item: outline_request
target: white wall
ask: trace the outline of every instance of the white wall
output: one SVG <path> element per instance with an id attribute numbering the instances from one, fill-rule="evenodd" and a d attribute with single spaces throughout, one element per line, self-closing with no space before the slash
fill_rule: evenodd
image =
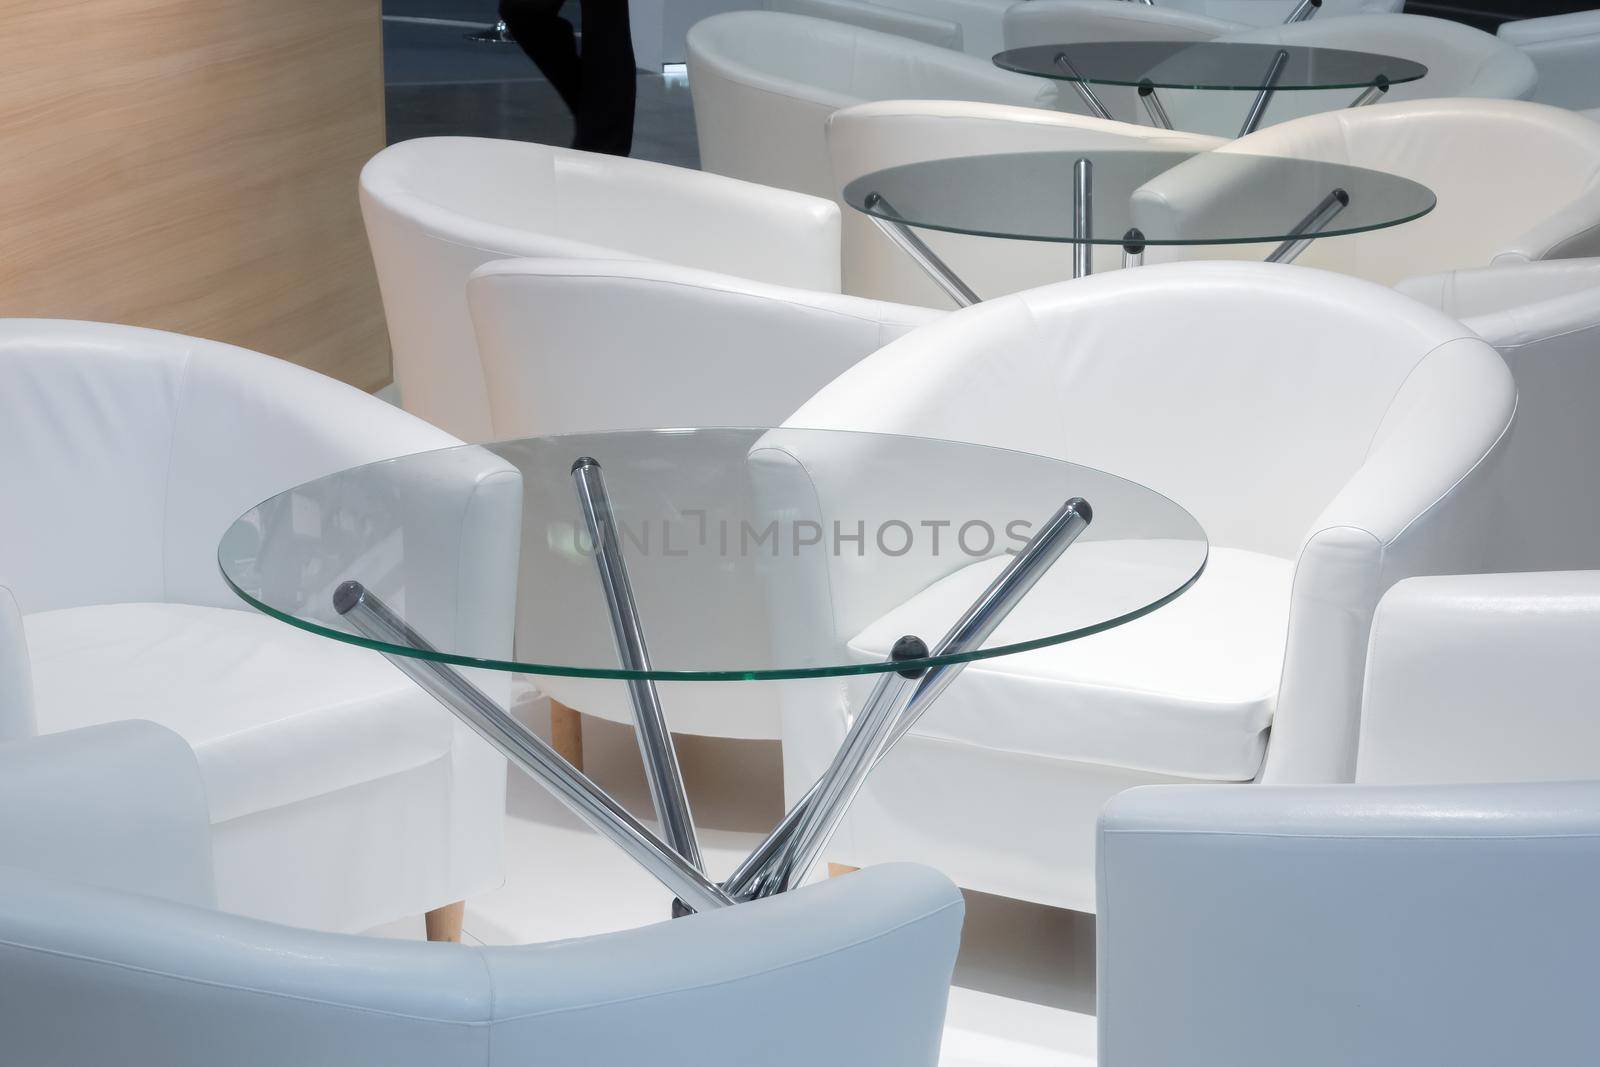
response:
<path id="1" fill-rule="evenodd" d="M 727 11 L 757 8 L 761 5 L 753 0 L 630 0 L 630 13 L 637 65 L 642 69 L 657 71 L 665 64 L 685 62 L 684 40 L 689 27 L 705 17 Z"/>

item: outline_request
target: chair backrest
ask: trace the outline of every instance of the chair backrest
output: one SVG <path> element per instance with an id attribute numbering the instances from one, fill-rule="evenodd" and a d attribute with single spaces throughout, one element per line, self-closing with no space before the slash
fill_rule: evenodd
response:
<path id="1" fill-rule="evenodd" d="M 475 273 L 467 286 L 498 437 L 676 426 L 776 426 L 834 377 L 891 341 L 942 316 L 937 311 L 777 286 L 657 262 L 582 260 L 516 260 L 491 263 Z M 679 683 L 663 688 L 671 727 L 678 732 L 772 739 L 780 736 L 775 686 Z M 729 629 L 750 645 L 753 660 L 767 654 L 767 610 L 761 586 L 709 553 L 676 567 L 687 598 L 715 604 L 719 619 L 748 618 L 749 625 Z M 555 698 L 591 714 L 630 724 L 634 720 L 623 687 L 607 682 L 545 677 L 540 685 Z M 564 592 L 552 586 L 542 604 L 529 604 L 518 626 L 521 641 L 561 649 L 564 615 L 548 609 Z M 563 577 L 543 573 L 534 579 L 547 586 Z M 568 591 L 574 596 L 592 595 L 588 587 Z"/>
<path id="2" fill-rule="evenodd" d="M 987 63 L 1004 47 L 1002 31 L 1004 14 L 1015 4 L 1016 0 L 887 0 L 887 6 L 913 11 L 925 16 L 951 22 L 961 27 L 964 52 Z M 877 5 L 884 5 L 886 0 L 870 0 Z"/>
<path id="3" fill-rule="evenodd" d="M 167 601 L 239 607 L 217 573 L 217 543 L 232 521 L 262 499 L 312 478 L 376 459 L 450 445 L 454 439 L 349 386 L 279 360 L 214 342 L 151 330 L 94 323 L 21 319 L 0 321 L 0 481 L 7 485 L 7 507 L 0 515 L 0 584 L 11 588 L 23 612 L 127 601 Z"/>
<path id="4" fill-rule="evenodd" d="M 1600 124 L 1557 108 L 1522 101 L 1447 99 L 1385 104 L 1306 117 L 1262 130 L 1217 149 L 1221 151 L 1294 157 L 1355 165 L 1405 176 L 1430 188 L 1439 200 L 1433 211 L 1418 220 L 1369 233 L 1315 241 L 1296 262 L 1352 274 L 1387 284 L 1416 275 L 1491 264 L 1600 254 Z M 1177 168 L 1145 186 L 1145 195 L 1161 195 L 1179 215 L 1227 194 Z M 1238 246 L 1234 254 L 1247 255 L 1260 246 Z"/>
<path id="5" fill-rule="evenodd" d="M 1075 149 L 1203 151 L 1222 143 L 1215 139 L 1088 117 L 988 104 L 938 101 L 895 101 L 863 105 L 838 112 L 828 122 L 827 138 L 836 189 L 859 177 L 891 167 L 945 157 Z M 983 297 L 989 298 L 1072 277 L 1071 246 L 919 231 L 919 236 Z M 864 215 L 846 207 L 843 226 L 844 290 L 857 296 L 944 308 L 954 303 Z M 1102 267 L 1120 263 L 1120 248 L 1096 249 Z M 1051 0 L 1030 0 L 1029 7 Z"/>
<path id="6" fill-rule="evenodd" d="M 1600 569 L 1600 462 L 1600 426 L 1594 417 L 1593 398 L 1600 394 L 1600 259 L 1560 259 L 1464 271 L 1404 280 L 1396 288 L 1457 318 L 1501 352 L 1516 379 L 1519 396 L 1519 421 L 1508 441 L 1492 486 L 1498 517 L 1489 567 L 1497 571 Z"/>
<path id="7" fill-rule="evenodd" d="M 221 1048 L 235 1067 L 276 1067 L 285 1061 L 285 1035 L 291 1035 L 295 1062 L 374 1064 L 404 1067 L 470 1062 L 499 1067 L 549 1061 L 698 1067 L 706 1062 L 709 1033 L 731 1048 L 757 1050 L 763 1067 L 808 1067 L 848 1049 L 863 1062 L 886 1067 L 935 1067 L 962 919 L 962 896 L 946 878 L 923 867 L 885 866 L 746 905 L 618 933 L 530 947 L 478 948 L 309 932 L 0 867 L 0 1024 L 9 1058 L 38 1067 L 115 1062 L 141 1067 L 210 1067 Z M 798 1010 L 806 1025 L 789 1026 Z"/>
<path id="8" fill-rule="evenodd" d="M 688 61 L 702 166 L 712 172 L 832 199 L 838 194 L 830 176 L 824 130 L 829 115 L 841 108 L 873 100 L 916 99 L 970 100 L 1051 109 L 1059 96 L 1053 82 L 999 70 L 988 61 L 899 36 L 830 21 L 766 11 L 740 11 L 714 16 L 694 25 L 688 36 Z"/>
<path id="9" fill-rule="evenodd" d="M 882 32 L 891 33 L 941 47 L 959 51 L 963 49 L 963 27 L 957 22 L 864 0 L 764 0 L 762 8 L 766 10 L 843 22 Z"/>
<path id="10" fill-rule="evenodd" d="M 1587 1061 L 1600 1040 L 1590 978 L 1600 939 L 1592 888 L 1600 874 L 1600 781 L 1483 786 L 1270 788 L 1261 786 L 1151 787 L 1126 791 L 1109 802 L 1102 817 L 1098 849 L 1097 968 L 1098 1062 L 1105 1067 L 1224 1063 L 1237 1067 L 1346 1067 L 1351 1064 L 1448 1064 L 1459 1067 Z"/>
<path id="11" fill-rule="evenodd" d="M 1419 80 L 1392 85 L 1383 98 L 1388 102 L 1455 97 L 1522 99 L 1531 95 L 1539 77 L 1533 63 L 1523 52 L 1490 34 L 1458 22 L 1418 15 L 1364 14 L 1349 17 L 1313 20 L 1230 35 L 1224 40 L 1320 47 L 1368 52 L 1405 58 L 1426 65 L 1428 73 Z M 1269 105 L 1263 122 L 1273 124 L 1308 115 L 1347 108 L 1359 90 L 1277 92 Z"/>
<path id="12" fill-rule="evenodd" d="M 1600 639 L 1600 570 L 1417 578 L 1396 585 L 1382 600 L 1373 624 L 1362 713 L 1357 781 L 1381 784 L 1500 782 L 1600 778 L 1600 720 L 1593 697 L 1600 680 L 1600 662 L 1593 653 Z"/>
<path id="13" fill-rule="evenodd" d="M 1007 48 L 1049 45 L 1126 41 L 1206 41 L 1241 29 L 1236 23 L 1172 5 L 1149 6 L 1124 0 L 1030 0 L 1012 5 L 1003 16 L 1004 42 Z"/>
<path id="14" fill-rule="evenodd" d="M 468 441 L 489 438 L 488 408 L 465 300 L 465 281 L 473 270 L 491 260 L 524 256 L 660 259 L 785 285 L 838 290 L 837 210 L 831 203 L 676 167 L 515 141 L 452 137 L 419 139 L 391 146 L 370 160 L 360 179 L 363 211 L 382 290 L 401 401 L 407 410 Z"/>

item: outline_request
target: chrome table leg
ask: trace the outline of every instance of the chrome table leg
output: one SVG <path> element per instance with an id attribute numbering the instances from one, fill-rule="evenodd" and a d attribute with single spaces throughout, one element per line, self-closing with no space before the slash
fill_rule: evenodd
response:
<path id="1" fill-rule="evenodd" d="M 1073 278 L 1080 278 L 1091 275 L 1092 268 L 1093 162 L 1081 157 L 1074 165 L 1073 214 Z"/>
<path id="2" fill-rule="evenodd" d="M 610 614 L 617 651 L 623 667 L 630 672 L 643 673 L 652 669 L 600 464 L 594 458 L 582 457 L 573 464 L 572 473 L 594 549 L 595 557 Z M 704 870 L 680 766 L 654 681 L 636 676 L 626 682 L 635 717 L 637 737 L 651 795 L 666 841 L 695 869 Z"/>
<path id="3" fill-rule="evenodd" d="M 1160 100 L 1155 87 L 1147 78 L 1138 88 L 1138 95 L 1153 126 L 1169 130 L 1174 128 L 1169 116 Z"/>
<path id="4" fill-rule="evenodd" d="M 1279 263 L 1291 263 L 1300 256 L 1315 238 L 1318 231 L 1340 213 L 1351 202 L 1348 194 L 1343 188 L 1335 188 L 1291 231 L 1291 235 L 1266 258 L 1266 262 Z"/>
<path id="5" fill-rule="evenodd" d="M 1372 104 L 1386 94 L 1390 86 L 1389 78 L 1380 74 L 1371 86 L 1367 87 L 1349 106 L 1352 109 Z"/>
<path id="6" fill-rule="evenodd" d="M 451 666 L 438 660 L 384 653 L 388 660 L 526 773 L 541 783 L 578 816 L 625 852 L 695 910 L 712 910 L 735 903 L 732 897 L 652 833 L 631 814 Z M 362 635 L 381 644 L 412 648 L 428 654 L 437 650 L 377 597 L 356 581 L 343 583 L 334 594 L 334 608 Z"/>
<path id="7" fill-rule="evenodd" d="M 888 218 L 873 214 L 868 216 L 888 238 L 911 257 L 959 307 L 968 307 L 981 302 L 981 298 L 934 253 L 921 238 L 902 222 L 891 204 L 878 193 L 870 193 L 866 198 L 866 206 L 894 217 Z"/>
<path id="8" fill-rule="evenodd" d="M 1123 265 L 1125 269 L 1142 265 L 1146 246 L 1143 232 L 1136 228 L 1131 228 L 1123 236 Z"/>
<path id="9" fill-rule="evenodd" d="M 1284 24 L 1291 24 L 1308 20 L 1316 15 L 1322 5 L 1323 0 L 1302 0 L 1286 19 Z"/>
<path id="10" fill-rule="evenodd" d="M 849 788 L 848 779 L 857 772 L 861 750 L 870 750 L 884 725 L 877 719 L 866 723 L 874 704 L 883 707 L 899 704 L 893 672 L 879 684 L 836 757 L 822 777 L 724 883 L 724 888 L 738 900 L 784 890 L 807 872 L 799 863 L 808 854 L 814 860 L 839 822 L 862 782 L 860 778 Z M 1075 497 L 1068 500 L 1030 540 L 946 634 L 933 651 L 934 656 L 958 655 L 979 648 L 1056 560 L 1092 522 L 1092 509 L 1085 500 Z M 965 660 L 930 668 L 920 678 L 887 730 L 887 740 L 869 754 L 868 769 L 897 744 L 967 665 Z M 800 842 L 801 829 L 808 828 L 810 839 Z"/>
<path id="11" fill-rule="evenodd" d="M 1056 54 L 1054 62 L 1066 72 L 1071 83 L 1093 115 L 1100 118 L 1110 120 L 1112 116 L 1087 81 L 1070 61 L 1065 52 Z"/>
<path id="12" fill-rule="evenodd" d="M 1262 120 L 1289 58 L 1288 50 L 1279 49 L 1275 54 L 1262 85 L 1248 112 L 1238 136 L 1243 137 L 1257 130 Z"/>

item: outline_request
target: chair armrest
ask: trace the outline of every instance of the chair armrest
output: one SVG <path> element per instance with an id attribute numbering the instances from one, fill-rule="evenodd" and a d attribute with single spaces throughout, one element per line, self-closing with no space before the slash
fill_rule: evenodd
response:
<path id="1" fill-rule="evenodd" d="M 51 876 L 204 907 L 214 902 L 209 813 L 198 765 L 188 744 L 175 733 L 150 721 L 130 720 L 0 744 L 0 855 L 6 865 Z"/>
<path id="2" fill-rule="evenodd" d="M 1497 34 L 1503 41 L 1521 47 L 1549 42 L 1568 42 L 1579 39 L 1594 38 L 1600 43 L 1600 10 L 1585 10 L 1571 13 L 1505 21 L 1498 27 Z"/>
<path id="3" fill-rule="evenodd" d="M 34 713 L 30 663 L 21 613 L 13 595 L 8 588 L 0 585 L 0 743 L 34 736 L 37 728 Z"/>
<path id="4" fill-rule="evenodd" d="M 963 48 L 963 28 L 955 21 L 859 0 L 768 0 L 768 10 L 830 20 L 905 37 L 933 45 L 959 51 Z"/>
<path id="5" fill-rule="evenodd" d="M 943 317 L 943 312 L 773 285 L 663 263 L 630 261 L 535 259 L 500 261 L 478 269 L 468 282 L 469 297 L 498 437 L 670 426 L 775 426 L 844 370 L 910 330 Z M 585 353 L 581 362 L 566 357 L 572 351 Z"/>
<path id="6" fill-rule="evenodd" d="M 1416 574 L 1467 573 L 1484 569 L 1499 518 L 1486 506 L 1493 461 L 1512 424 L 1516 394 L 1509 370 L 1497 353 L 1480 339 L 1463 337 L 1444 343 L 1416 365 L 1392 403 L 1361 467 L 1313 524 L 1297 560 L 1283 678 L 1263 780 L 1276 783 L 1353 781 L 1355 770 L 1359 699 L 1371 620 L 1385 589 Z"/>
<path id="7" fill-rule="evenodd" d="M 1491 265 L 1513 264 L 1531 261 L 1600 257 L 1600 172 L 1591 175 L 1583 193 L 1569 203 L 1558 208 L 1554 212 L 1494 256 Z"/>
<path id="8" fill-rule="evenodd" d="M 1462 787 L 1147 787 L 1124 792 L 1107 804 L 1100 826 L 1097 927 L 1099 1058 L 1104 1067 L 1221 1062 L 1240 1067 L 1330 1067 L 1358 1063 L 1495 1063 L 1581 1061 L 1600 1039 L 1587 979 L 1600 941 L 1590 890 L 1600 873 L 1600 782 Z"/>
<path id="9" fill-rule="evenodd" d="M 1363 701 L 1357 781 L 1381 783 L 1441 783 L 1600 778 L 1600 719 L 1594 715 L 1591 696 L 1600 686 L 1600 662 L 1592 653 L 1600 644 L 1600 572 L 1553 572 L 1416 578 L 1398 584 L 1383 598 L 1373 622 Z"/>
<path id="10" fill-rule="evenodd" d="M 1562 259 L 1456 271 L 1405 279 L 1395 285 L 1397 290 L 1465 322 L 1498 349 L 1504 340 L 1527 331 L 1522 324 L 1536 315 L 1543 335 L 1567 332 L 1600 322 L 1600 258 Z"/>

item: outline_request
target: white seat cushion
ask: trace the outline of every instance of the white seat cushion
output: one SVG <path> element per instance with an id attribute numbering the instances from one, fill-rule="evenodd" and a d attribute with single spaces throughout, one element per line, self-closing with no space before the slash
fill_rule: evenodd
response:
<path id="1" fill-rule="evenodd" d="M 177 731 L 195 748 L 204 778 L 214 823 L 272 809 L 407 770 L 449 754 L 453 732 L 451 716 L 376 653 L 316 636 L 255 612 L 180 604 L 129 603 L 54 610 L 24 617 L 33 675 L 39 732 L 50 733 L 114 720 L 150 719 Z"/>
<path id="2" fill-rule="evenodd" d="M 1254 552 L 1213 547 L 1204 575 L 1186 593 L 1153 613 L 1107 631 L 1057 645 L 971 664 L 912 731 L 916 735 L 988 749 L 1210 780 L 1246 781 L 1260 769 L 1282 669 L 1294 566 L 1291 561 Z M 981 561 L 954 573 L 863 631 L 850 645 L 865 658 L 882 659 L 901 634 L 917 632 L 907 618 L 957 617 L 1004 565 L 1004 558 Z M 1115 561 L 1107 560 L 1107 591 L 1053 585 L 1049 572 L 995 634 L 990 645 L 1045 635 L 1054 598 L 1114 595 Z M 1111 546 L 1080 542 L 1069 553 L 1097 552 Z"/>

